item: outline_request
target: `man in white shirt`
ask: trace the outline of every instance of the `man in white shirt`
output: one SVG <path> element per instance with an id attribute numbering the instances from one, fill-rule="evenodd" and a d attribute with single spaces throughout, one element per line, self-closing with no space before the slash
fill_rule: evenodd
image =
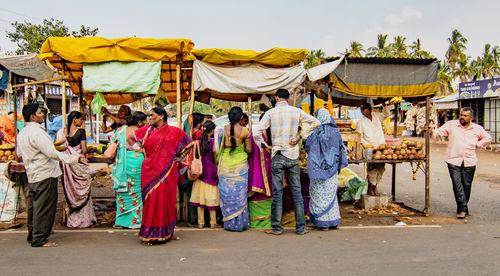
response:
<path id="1" fill-rule="evenodd" d="M 360 109 L 364 117 L 360 119 L 356 125 L 356 132 L 361 133 L 361 141 L 363 146 L 370 145 L 374 148 L 382 144 L 385 144 L 385 138 L 382 126 L 382 121 L 389 116 L 389 112 L 384 103 L 383 106 L 383 114 L 379 114 L 372 112 L 372 106 L 368 103 L 362 103 Z M 377 189 L 377 186 L 381 179 L 385 170 L 385 164 L 381 163 L 367 163 L 367 174 L 368 186 L 367 195 L 377 196 L 380 195 Z"/>
<path id="2" fill-rule="evenodd" d="M 28 104 L 24 106 L 22 111 L 26 124 L 25 128 L 19 132 L 17 139 L 17 153 L 22 159 L 25 166 L 28 179 L 29 191 L 28 214 L 28 241 L 32 247 L 53 247 L 58 245 L 56 243 L 48 241 L 55 218 L 57 201 L 57 188 L 58 178 L 62 173 L 59 166 L 59 161 L 66 163 L 72 164 L 80 162 L 87 164 L 85 157 L 65 154 L 57 151 L 54 146 L 50 137 L 41 125 L 44 120 L 44 114 L 37 104 Z"/>
<path id="3" fill-rule="evenodd" d="M 307 233 L 305 226 L 305 212 L 301 189 L 299 161 L 299 148 L 298 143 L 301 137 L 305 139 L 321 124 L 316 118 L 293 106 L 288 105 L 289 92 L 285 89 L 279 89 L 276 93 L 276 106 L 266 112 L 259 124 L 254 138 L 257 144 L 267 146 L 266 150 L 272 154 L 272 166 L 271 170 L 273 191 L 271 209 L 271 220 L 272 230 L 264 231 L 269 234 L 280 235 L 282 232 L 281 220 L 282 216 L 282 204 L 283 182 L 284 173 L 286 172 L 292 192 L 295 211 L 296 227 L 297 234 L 302 235 Z M 267 145 L 262 138 L 262 132 L 270 127 L 271 129 L 272 145 Z M 298 134 L 299 125 L 303 128 L 299 137 Z"/>

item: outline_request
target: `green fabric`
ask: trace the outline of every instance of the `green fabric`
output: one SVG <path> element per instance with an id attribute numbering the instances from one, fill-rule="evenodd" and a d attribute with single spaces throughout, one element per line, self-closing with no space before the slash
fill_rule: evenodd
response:
<path id="1" fill-rule="evenodd" d="M 161 61 L 155 62 L 125 62 L 114 61 L 102 63 L 83 63 L 83 87 L 86 91 L 99 92 L 122 92 L 135 93 L 156 94 L 160 85 Z"/>
<path id="2" fill-rule="evenodd" d="M 101 110 L 102 107 L 106 107 L 107 105 L 106 99 L 105 99 L 104 95 L 101 94 L 103 93 L 97 92 L 94 97 L 91 103 L 91 106 L 92 110 L 94 113 L 95 114 L 103 115 L 103 113 Z"/>
<path id="3" fill-rule="evenodd" d="M 244 145 L 244 144 L 241 145 L 235 148 L 233 152 L 231 152 L 231 148 L 225 148 L 223 149 L 221 159 L 222 157 L 222 162 L 229 168 L 233 168 L 243 163 L 247 162 L 248 156 L 249 155 L 245 152 Z"/>
<path id="4" fill-rule="evenodd" d="M 270 219 L 272 198 L 260 201 L 249 201 L 248 204 L 250 220 L 250 228 L 254 228 L 265 229 L 271 228 L 271 221 Z"/>

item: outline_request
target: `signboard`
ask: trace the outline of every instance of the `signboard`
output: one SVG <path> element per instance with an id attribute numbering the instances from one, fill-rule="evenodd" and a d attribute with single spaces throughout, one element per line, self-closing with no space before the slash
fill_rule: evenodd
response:
<path id="1" fill-rule="evenodd" d="M 500 97 L 500 78 L 494 78 L 496 79 L 491 79 L 475 81 L 471 82 L 459 83 L 459 98 L 462 99 L 489 98 L 488 97 Z"/>

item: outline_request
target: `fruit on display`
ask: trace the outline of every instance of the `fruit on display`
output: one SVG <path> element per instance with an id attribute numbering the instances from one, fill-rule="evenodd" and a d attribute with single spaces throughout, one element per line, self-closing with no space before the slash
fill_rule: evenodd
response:
<path id="1" fill-rule="evenodd" d="M 16 155 L 15 148 L 11 145 L 1 145 L 0 147 L 4 149 L 0 149 L 0 161 L 16 160 Z"/>
<path id="2" fill-rule="evenodd" d="M 422 143 L 418 141 L 412 141 L 406 140 L 396 145 L 383 144 L 375 148 L 374 159 L 379 160 L 421 160 L 425 159 L 425 155 L 424 148 Z"/>
<path id="3" fill-rule="evenodd" d="M 63 140 L 58 140 L 54 142 L 54 146 L 58 146 L 62 145 L 65 141 Z"/>

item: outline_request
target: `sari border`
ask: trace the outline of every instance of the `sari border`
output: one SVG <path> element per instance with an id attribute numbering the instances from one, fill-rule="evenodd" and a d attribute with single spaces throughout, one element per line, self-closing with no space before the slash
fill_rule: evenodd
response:
<path id="1" fill-rule="evenodd" d="M 231 215 L 227 217 L 225 217 L 224 216 L 223 221 L 228 221 L 233 219 L 237 217 L 243 213 L 247 207 L 246 204 L 242 209 Z"/>

